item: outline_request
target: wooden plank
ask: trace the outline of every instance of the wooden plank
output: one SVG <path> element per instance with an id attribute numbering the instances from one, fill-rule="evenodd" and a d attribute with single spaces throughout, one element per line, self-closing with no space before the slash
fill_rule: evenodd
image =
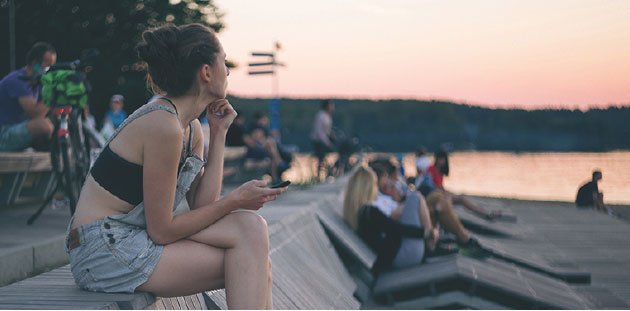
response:
<path id="1" fill-rule="evenodd" d="M 221 309 L 228 309 L 227 304 L 224 288 L 220 290 L 215 290 L 207 292 L 206 293 L 211 300 Z"/>
<path id="2" fill-rule="evenodd" d="M 15 172 L 42 171 L 51 171 L 50 153 L 46 152 L 2 152 L 0 155 L 0 173 Z"/>
<path id="3" fill-rule="evenodd" d="M 195 295 L 189 296 L 192 304 L 191 310 L 200 310 L 205 309 L 207 308 L 202 308 L 200 299 L 203 299 L 203 295 L 202 297 L 201 294 L 197 294 Z"/>
<path id="4" fill-rule="evenodd" d="M 155 302 L 144 309 L 147 310 L 165 310 L 165 307 L 163 302 L 161 298 L 157 298 Z"/>
<path id="5" fill-rule="evenodd" d="M 187 303 L 184 297 L 175 297 L 179 304 L 180 310 L 189 310 Z"/>
<path id="6" fill-rule="evenodd" d="M 96 309 L 113 308 L 117 308 L 115 302 L 107 301 L 103 301 L 99 303 L 87 302 L 46 302 L 44 301 L 38 302 L 23 301 L 19 303 L 0 303 L 0 309 Z"/>
<path id="7" fill-rule="evenodd" d="M 175 308 L 170 298 L 162 298 L 162 301 L 165 307 L 165 310 L 174 310 Z"/>

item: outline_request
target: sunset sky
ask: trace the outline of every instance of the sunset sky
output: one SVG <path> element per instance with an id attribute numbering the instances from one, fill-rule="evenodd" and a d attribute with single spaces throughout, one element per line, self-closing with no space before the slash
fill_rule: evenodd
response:
<path id="1" fill-rule="evenodd" d="M 256 60 L 248 54 L 252 51 L 270 51 L 275 40 L 280 41 L 283 47 L 277 58 L 288 65 L 279 71 L 280 95 L 291 97 L 392 98 L 444 99 L 484 106 L 533 108 L 552 107 L 580 108 L 615 105 L 630 106 L 630 1 L 592 0 L 467 1 L 373 0 L 329 0 L 307 1 L 285 0 L 214 0 L 225 14 L 224 21 L 227 26 L 219 35 L 229 59 L 239 63 L 239 68 L 231 73 L 229 90 L 233 95 L 270 97 L 272 79 L 268 76 L 247 76 L 247 63 Z"/>

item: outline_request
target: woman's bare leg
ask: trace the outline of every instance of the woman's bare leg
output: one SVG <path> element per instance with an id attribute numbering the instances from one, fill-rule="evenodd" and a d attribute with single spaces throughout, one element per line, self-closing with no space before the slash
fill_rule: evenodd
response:
<path id="1" fill-rule="evenodd" d="M 206 244 L 215 243 L 217 247 L 225 248 L 225 285 L 228 307 L 236 309 L 264 308 L 268 302 L 271 290 L 267 288 L 271 277 L 269 269 L 269 243 L 267 225 L 264 219 L 254 212 L 247 210 L 239 210 L 224 217 L 234 218 L 233 228 L 234 234 L 233 239 L 228 241 L 217 239 L 218 230 L 210 230 L 214 225 L 190 237 L 191 240 Z"/>
<path id="2" fill-rule="evenodd" d="M 457 239 L 459 243 L 465 243 L 469 240 L 470 236 L 469 232 L 463 226 L 454 210 L 452 200 L 450 196 L 445 195 L 441 197 L 437 204 L 436 208 L 438 212 L 439 223 L 448 231 L 456 235 Z"/>
<path id="3" fill-rule="evenodd" d="M 463 195 L 458 195 L 447 192 L 448 195 L 451 196 L 453 204 L 456 204 L 464 206 L 467 209 L 482 216 L 488 216 L 489 214 L 486 210 L 480 207 L 473 201 L 467 197 Z"/>
<path id="4" fill-rule="evenodd" d="M 268 281 L 268 299 L 266 305 L 266 309 L 270 310 L 273 309 L 273 302 L 272 291 L 273 287 L 272 270 L 272 264 L 270 256 L 268 259 L 269 264 Z"/>
<path id="5" fill-rule="evenodd" d="M 158 296 L 167 297 L 188 295 L 212 289 L 225 287 L 228 307 L 232 309 L 261 309 L 269 306 L 270 299 L 269 278 L 268 235 L 266 221 L 253 212 L 235 212 L 225 216 L 214 224 L 185 240 L 181 240 L 166 246 L 158 264 L 149 280 L 137 289 L 143 291 L 152 292 Z"/>

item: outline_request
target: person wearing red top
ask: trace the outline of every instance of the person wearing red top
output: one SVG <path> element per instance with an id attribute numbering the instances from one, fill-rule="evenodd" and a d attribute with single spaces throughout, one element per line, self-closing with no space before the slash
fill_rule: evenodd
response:
<path id="1" fill-rule="evenodd" d="M 444 176 L 448 176 L 449 172 L 449 166 L 448 155 L 444 150 L 440 150 L 435 153 L 434 164 L 428 168 L 428 171 L 436 188 L 441 190 L 449 196 L 451 197 L 453 204 L 457 204 L 462 205 L 469 210 L 487 219 L 492 220 L 501 216 L 501 211 L 487 211 L 465 196 L 451 193 L 444 188 L 443 181 Z"/>
<path id="2" fill-rule="evenodd" d="M 444 190 L 443 183 L 443 177 L 444 175 L 440 172 L 438 170 L 436 166 L 437 164 L 438 166 L 437 159 L 438 159 L 436 156 L 436 163 L 430 166 L 428 169 L 429 174 L 430 174 L 435 186 L 439 189 Z M 447 169 L 448 168 L 448 164 L 446 164 Z"/>

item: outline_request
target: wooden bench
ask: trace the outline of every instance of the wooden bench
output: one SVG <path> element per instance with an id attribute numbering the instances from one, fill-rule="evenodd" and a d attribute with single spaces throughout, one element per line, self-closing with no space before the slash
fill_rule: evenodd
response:
<path id="1" fill-rule="evenodd" d="M 54 177 L 51 172 L 50 154 L 47 152 L 0 152 L 0 205 L 13 205 L 20 199 L 26 199 L 43 200 L 50 192 L 54 190 Z"/>
<path id="2" fill-rule="evenodd" d="M 201 294 L 183 297 L 167 298 L 156 298 L 152 295 L 147 293 L 127 294 L 109 294 L 92 292 L 80 290 L 75 284 L 71 274 L 69 264 L 61 268 L 0 288 L 0 309 L 206 309 L 205 300 Z"/>
<path id="3" fill-rule="evenodd" d="M 283 201 L 275 206 L 266 207 L 275 219 L 269 227 L 270 243 L 270 255 L 273 265 L 273 289 L 274 307 L 280 309 L 359 309 L 360 302 L 353 296 L 356 286 L 337 254 L 314 213 L 317 208 L 317 201 L 337 196 L 340 191 L 339 185 L 328 184 L 312 187 L 314 193 L 302 191 L 288 195 Z M 225 290 L 219 290 L 185 297 L 167 298 L 156 298 L 147 293 L 127 294 L 109 294 L 89 292 L 78 289 L 74 282 L 68 265 L 50 272 L 0 288 L 0 309 L 187 309 L 226 309 Z"/>
<path id="4" fill-rule="evenodd" d="M 588 308 L 589 304 L 565 282 L 536 270 L 528 266 L 523 266 L 492 256 L 484 258 L 469 258 L 460 254 L 447 256 L 430 258 L 423 264 L 409 268 L 389 271 L 376 275 L 372 273 L 376 255 L 352 230 L 342 219 L 339 212 L 339 200 L 329 200 L 327 206 L 322 206 L 316 213 L 348 269 L 358 285 L 358 289 L 364 288 L 363 293 L 357 295 L 361 300 L 364 308 L 377 308 L 388 307 L 412 309 L 453 308 L 479 308 L 483 309 L 512 308 L 524 309 L 535 308 L 564 308 L 575 309 Z"/>

